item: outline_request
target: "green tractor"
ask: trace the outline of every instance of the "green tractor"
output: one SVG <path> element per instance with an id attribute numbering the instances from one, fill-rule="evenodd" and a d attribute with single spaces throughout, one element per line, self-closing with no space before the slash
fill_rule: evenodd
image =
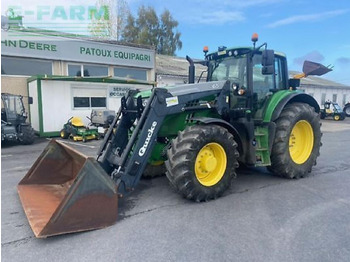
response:
<path id="1" fill-rule="evenodd" d="M 266 43 L 256 47 L 257 36 L 253 36 L 254 47 L 236 48 L 219 47 L 218 51 L 209 53 L 205 49 L 205 60 L 196 62 L 207 66 L 207 81 L 202 83 L 194 83 L 194 61 L 189 58 L 189 84 L 165 88 L 155 88 L 149 92 L 130 91 L 121 101 L 121 106 L 104 138 L 95 160 L 77 153 L 66 145 L 53 140 L 28 173 L 19 184 L 18 189 L 23 205 L 36 236 L 40 237 L 103 227 L 113 224 L 116 218 L 117 199 L 134 191 L 147 166 L 158 166 L 165 162 L 166 175 L 172 185 L 179 194 L 188 199 L 198 202 L 219 198 L 230 186 L 232 181 L 236 176 L 237 167 L 241 164 L 248 166 L 265 166 L 275 175 L 290 179 L 305 177 L 310 173 L 320 152 L 321 139 L 319 107 L 314 98 L 296 89 L 300 79 L 288 79 L 287 59 L 284 54 L 267 49 Z M 36 200 L 39 195 L 47 195 L 46 199 L 55 199 L 56 208 L 50 204 L 51 212 L 47 212 L 47 202 L 38 207 Z M 318 65 L 312 64 L 313 70 L 305 70 L 303 76 L 314 74 L 319 75 L 330 70 Z M 51 171 L 53 162 L 58 167 Z M 37 221 L 47 221 L 40 225 Z M 53 188 L 54 184 L 61 185 Z M 58 200 L 54 196 L 61 196 Z"/>

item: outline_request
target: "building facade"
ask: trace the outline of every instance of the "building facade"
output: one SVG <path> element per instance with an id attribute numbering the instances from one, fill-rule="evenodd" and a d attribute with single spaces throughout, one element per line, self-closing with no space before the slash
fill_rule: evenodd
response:
<path id="1" fill-rule="evenodd" d="M 72 116 L 80 116 L 86 124 L 90 121 L 85 117 L 90 115 L 93 109 L 118 111 L 120 104 L 120 98 L 131 88 L 150 88 L 154 85 L 155 75 L 155 51 L 153 47 L 129 45 L 122 45 L 114 41 L 101 41 L 74 36 L 67 34 L 63 35 L 49 31 L 41 32 L 36 29 L 24 29 L 20 30 L 2 30 L 1 35 L 1 92 L 16 94 L 24 96 L 25 107 L 30 114 L 30 119 L 35 130 L 42 136 L 48 136 L 57 135 L 65 122 Z M 29 96 L 33 97 L 33 104 L 29 106 L 26 98 Z"/>
<path id="2" fill-rule="evenodd" d="M 153 47 L 127 45 L 123 45 L 114 41 L 101 41 L 68 35 L 59 35 L 52 32 L 42 32 L 38 30 L 30 29 L 25 29 L 21 30 L 12 30 L 6 31 L 2 30 L 1 35 L 1 76 L 2 92 L 20 94 L 24 96 L 28 96 L 27 83 L 27 78 L 37 75 L 58 76 L 83 77 L 120 77 L 145 81 L 155 81 L 155 51 Z"/>

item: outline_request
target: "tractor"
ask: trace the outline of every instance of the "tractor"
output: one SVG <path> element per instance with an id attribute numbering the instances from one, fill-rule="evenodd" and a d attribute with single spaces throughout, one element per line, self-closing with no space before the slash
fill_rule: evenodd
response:
<path id="1" fill-rule="evenodd" d="M 323 106 L 323 109 L 320 110 L 320 118 L 323 119 L 327 118 L 328 117 L 332 117 L 335 121 L 344 120 L 345 118 L 345 114 L 342 109 L 339 105 L 338 103 L 330 101 L 326 101 Z"/>
<path id="2" fill-rule="evenodd" d="M 65 139 L 70 138 L 74 141 L 81 141 L 86 142 L 89 140 L 95 139 L 99 140 L 99 136 L 97 128 L 90 128 L 84 125 L 83 120 L 79 117 L 72 117 L 68 119 L 68 120 L 64 125 L 60 133 L 61 138 Z"/>
<path id="3" fill-rule="evenodd" d="M 266 43 L 256 47 L 258 36 L 253 34 L 253 47 L 237 48 L 219 47 L 217 51 L 209 53 L 205 48 L 205 59 L 194 62 L 189 56 L 189 84 L 163 88 L 154 88 L 150 92 L 131 90 L 121 100 L 121 106 L 104 138 L 98 151 L 96 159 L 82 155 L 63 143 L 52 140 L 18 186 L 19 195 L 30 224 L 37 238 L 104 227 L 115 223 L 117 216 L 118 198 L 123 197 L 134 191 L 146 167 L 151 166 L 164 165 L 170 185 L 184 198 L 197 202 L 208 201 L 222 196 L 232 183 L 239 165 L 267 167 L 274 175 L 290 179 L 297 179 L 307 176 L 311 171 L 320 152 L 321 141 L 320 118 L 320 108 L 314 98 L 296 89 L 299 85 L 301 76 L 325 74 L 331 69 L 310 62 L 305 66 L 303 75 L 294 79 L 288 79 L 287 59 L 284 54 L 267 48 Z M 207 66 L 207 82 L 194 83 L 195 63 Z M 47 200 L 38 205 L 38 196 Z"/>
<path id="4" fill-rule="evenodd" d="M 30 124 L 26 122 L 27 116 L 23 102 L 23 96 L 5 93 L 1 93 L 1 130 L 1 142 L 16 141 L 24 145 L 28 145 L 33 143 L 35 138 L 34 131 Z M 31 97 L 27 98 L 30 105 L 32 102 L 32 98 Z"/>

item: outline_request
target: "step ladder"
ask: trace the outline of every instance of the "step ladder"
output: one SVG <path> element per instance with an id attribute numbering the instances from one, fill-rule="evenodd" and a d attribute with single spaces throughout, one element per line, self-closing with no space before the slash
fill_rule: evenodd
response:
<path id="1" fill-rule="evenodd" d="M 256 166 L 270 166 L 271 164 L 269 148 L 269 137 L 268 128 L 266 127 L 256 126 L 254 132 L 256 143 Z"/>

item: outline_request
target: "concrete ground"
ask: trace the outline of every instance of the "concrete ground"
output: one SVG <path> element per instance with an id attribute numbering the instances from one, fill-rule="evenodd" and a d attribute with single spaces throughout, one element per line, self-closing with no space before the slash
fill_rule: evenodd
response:
<path id="1" fill-rule="evenodd" d="M 263 168 L 239 170 L 238 177 L 222 198 L 205 203 L 193 203 L 184 199 L 175 193 L 168 184 L 166 177 L 160 177 L 141 181 L 136 191 L 120 201 L 118 222 L 114 225 L 104 229 L 41 239 L 36 239 L 29 226 L 17 194 L 16 186 L 48 143 L 47 139 L 38 139 L 32 146 L 8 145 L 2 146 L 1 157 L 2 162 L 1 173 L 1 237 L 2 261 L 186 261 L 285 261 L 350 261 L 350 118 L 344 121 L 322 120 L 323 136 L 321 154 L 310 176 L 300 180 L 288 180 L 273 176 Z M 86 143 L 72 143 L 73 147 L 90 156 L 94 156 L 99 146 L 99 140 Z"/>

